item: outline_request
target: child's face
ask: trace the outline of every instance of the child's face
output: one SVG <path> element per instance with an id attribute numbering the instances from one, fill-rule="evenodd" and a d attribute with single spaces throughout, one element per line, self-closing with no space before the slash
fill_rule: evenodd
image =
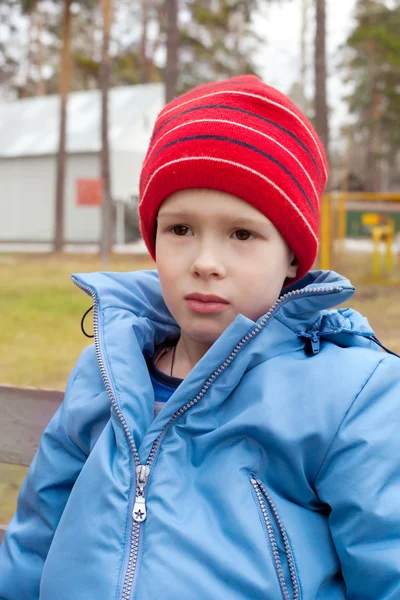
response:
<path id="1" fill-rule="evenodd" d="M 265 216 L 252 206 L 229 194 L 207 189 L 191 189 L 175 193 L 166 199 L 159 210 L 156 241 L 156 259 L 164 301 L 181 329 L 181 333 L 198 343 L 212 345 L 240 313 L 255 321 L 268 311 L 279 296 L 285 279 L 295 277 L 297 269 L 293 254 L 276 228 Z M 199 306 L 184 297 L 193 293 L 216 295 L 228 302 L 220 307 L 214 306 L 216 312 L 202 313 Z"/>

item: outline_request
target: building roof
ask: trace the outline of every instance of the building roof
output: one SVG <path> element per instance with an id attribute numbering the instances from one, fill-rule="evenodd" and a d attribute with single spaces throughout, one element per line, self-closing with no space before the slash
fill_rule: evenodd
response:
<path id="1" fill-rule="evenodd" d="M 56 154 L 58 150 L 60 107 L 59 95 L 27 98 L 10 102 L 0 103 L 0 157 L 14 157 L 47 155 Z M 101 96 L 99 90 L 70 92 L 68 103 L 67 138 L 67 151 L 71 153 L 85 153 L 98 152 L 101 147 Z M 148 111 L 153 105 L 163 105 L 164 86 L 160 83 L 111 88 L 109 95 L 109 138 L 111 144 L 140 119 L 145 119 Z"/>

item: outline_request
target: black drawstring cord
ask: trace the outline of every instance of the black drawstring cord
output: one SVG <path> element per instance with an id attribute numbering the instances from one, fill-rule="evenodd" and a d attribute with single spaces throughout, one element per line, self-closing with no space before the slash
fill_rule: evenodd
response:
<path id="1" fill-rule="evenodd" d="M 81 329 L 84 335 L 89 338 L 94 338 L 94 335 L 91 335 L 87 334 L 84 328 L 84 321 L 86 317 L 91 310 L 93 310 L 93 304 L 84 314 L 81 320 Z"/>
<path id="2" fill-rule="evenodd" d="M 386 347 L 374 336 L 370 338 L 386 352 L 389 354 L 397 357 L 400 358 L 400 356 Z"/>

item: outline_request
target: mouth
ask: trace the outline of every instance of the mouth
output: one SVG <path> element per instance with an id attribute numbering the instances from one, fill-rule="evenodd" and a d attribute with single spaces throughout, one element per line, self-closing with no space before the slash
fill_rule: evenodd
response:
<path id="1" fill-rule="evenodd" d="M 193 293 L 186 296 L 185 295 L 185 299 L 190 300 L 195 300 L 205 302 L 213 302 L 229 304 L 229 302 L 225 299 L 216 295 L 210 295 L 198 293 Z"/>
<path id="2" fill-rule="evenodd" d="M 193 312 L 201 314 L 210 314 L 219 313 L 226 309 L 229 305 L 229 302 L 225 299 L 221 297 L 214 295 L 209 295 L 197 293 L 193 293 L 186 296 L 185 298 L 188 308 Z"/>

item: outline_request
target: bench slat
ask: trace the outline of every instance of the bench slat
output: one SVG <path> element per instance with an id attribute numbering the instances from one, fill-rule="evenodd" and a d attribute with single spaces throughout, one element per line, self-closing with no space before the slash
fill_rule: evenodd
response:
<path id="1" fill-rule="evenodd" d="M 29 466 L 38 447 L 42 433 L 63 399 L 63 392 L 54 390 L 44 390 L 33 388 L 20 388 L 0 385 L 0 462 Z"/>
<path id="2" fill-rule="evenodd" d="M 1 544 L 4 537 L 5 531 L 7 526 L 5 525 L 1 525 L 0 523 L 0 544 Z"/>

